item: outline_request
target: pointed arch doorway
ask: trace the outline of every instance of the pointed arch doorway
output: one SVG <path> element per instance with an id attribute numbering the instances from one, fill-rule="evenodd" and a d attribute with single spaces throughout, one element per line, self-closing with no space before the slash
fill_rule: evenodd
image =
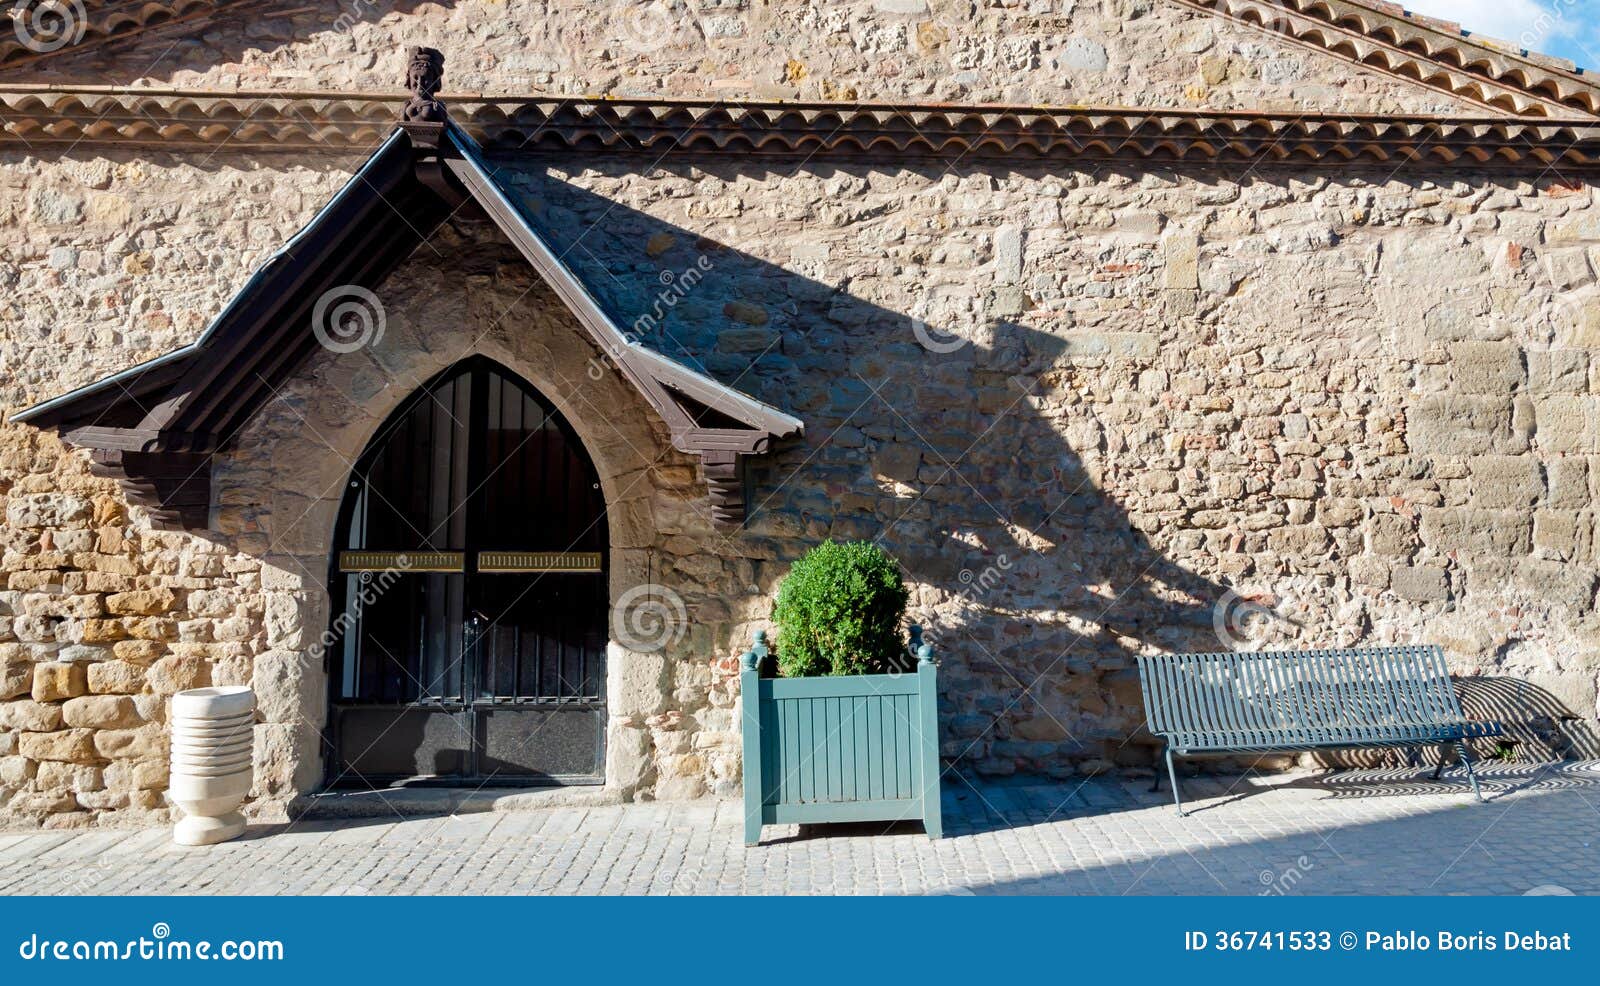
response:
<path id="1" fill-rule="evenodd" d="M 417 782 L 488 784 L 600 783 L 604 774 L 604 694 L 608 599 L 606 514 L 597 471 L 571 427 L 545 398 L 510 370 L 484 357 L 470 357 L 433 378 L 389 416 L 355 466 L 340 509 L 331 578 L 334 619 L 330 667 L 329 784 L 338 787 Z"/>

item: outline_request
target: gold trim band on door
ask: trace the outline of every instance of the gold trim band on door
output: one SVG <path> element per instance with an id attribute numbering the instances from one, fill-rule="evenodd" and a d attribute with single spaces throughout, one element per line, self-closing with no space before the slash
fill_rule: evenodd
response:
<path id="1" fill-rule="evenodd" d="M 482 573 L 504 574 L 513 573 L 599 573 L 601 569 L 601 554 L 597 552 L 532 552 L 486 551 L 478 554 L 478 571 Z"/>
<path id="2" fill-rule="evenodd" d="M 367 572 L 384 572 L 459 573 L 464 571 L 464 553 L 457 551 L 438 552 L 428 551 L 403 552 L 353 551 L 341 551 L 339 557 L 340 572 L 352 573 Z"/>

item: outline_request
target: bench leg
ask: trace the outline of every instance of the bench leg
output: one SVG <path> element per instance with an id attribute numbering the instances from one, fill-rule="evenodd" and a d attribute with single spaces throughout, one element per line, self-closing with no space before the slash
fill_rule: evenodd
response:
<path id="1" fill-rule="evenodd" d="M 1456 744 L 1457 749 L 1462 761 L 1466 768 L 1471 785 L 1477 800 L 1481 803 L 1485 801 L 1473 769 L 1472 759 L 1465 742 L 1463 741 Z"/>
<path id="2" fill-rule="evenodd" d="M 1166 748 L 1165 756 L 1168 773 L 1172 784 L 1176 809 L 1181 817 L 1186 815 L 1182 805 L 1181 794 L 1174 765 L 1172 749 L 1170 745 Z"/>
<path id="3" fill-rule="evenodd" d="M 1161 773 L 1158 765 L 1158 767 L 1154 772 L 1154 777 L 1152 786 L 1150 789 L 1151 793 L 1159 792 L 1160 787 Z"/>

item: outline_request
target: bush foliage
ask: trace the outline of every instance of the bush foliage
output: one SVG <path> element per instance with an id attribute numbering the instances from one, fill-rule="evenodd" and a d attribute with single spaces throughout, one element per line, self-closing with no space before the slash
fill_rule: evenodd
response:
<path id="1" fill-rule="evenodd" d="M 777 664 L 784 677 L 798 677 L 884 673 L 905 670 L 904 648 L 899 629 L 909 595 L 896 562 L 877 546 L 869 542 L 840 543 L 830 541 L 814 547 L 795 563 L 779 588 L 774 614 L 777 629 Z"/>

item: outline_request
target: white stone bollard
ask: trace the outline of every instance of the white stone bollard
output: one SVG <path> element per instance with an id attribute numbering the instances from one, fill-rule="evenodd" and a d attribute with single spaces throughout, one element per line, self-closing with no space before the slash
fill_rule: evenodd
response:
<path id="1" fill-rule="evenodd" d="M 252 755 L 255 696 L 250 687 L 237 685 L 202 688 L 180 692 L 173 697 L 171 711 L 171 770 L 168 798 L 185 812 L 174 828 L 174 841 L 183 846 L 209 845 L 230 840 L 243 832 L 246 822 L 238 809 L 252 786 Z"/>

